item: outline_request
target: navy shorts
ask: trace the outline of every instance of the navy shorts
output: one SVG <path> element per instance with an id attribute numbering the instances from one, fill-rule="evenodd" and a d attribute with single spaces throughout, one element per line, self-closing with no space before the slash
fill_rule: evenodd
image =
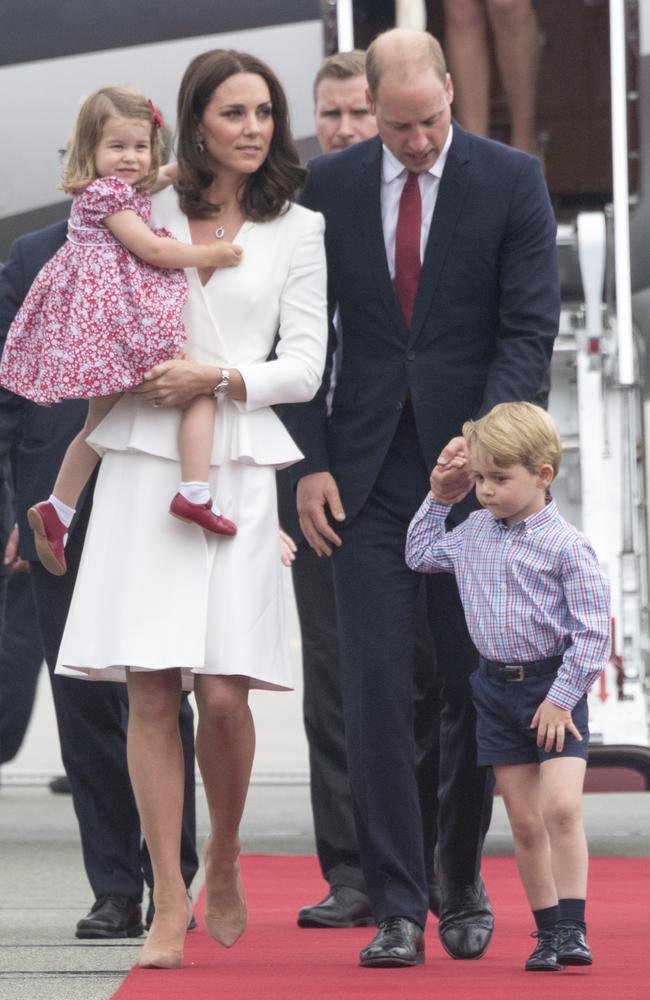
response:
<path id="1" fill-rule="evenodd" d="M 518 682 L 488 676 L 485 663 L 481 661 L 481 666 L 470 677 L 473 701 L 477 716 L 477 765 L 482 766 L 539 763 L 552 758 L 569 756 L 587 759 L 589 742 L 587 697 L 583 696 L 571 712 L 574 724 L 582 736 L 582 743 L 569 732 L 565 733 L 564 749 L 559 753 L 555 748 L 550 752 L 536 746 L 537 729 L 530 728 L 530 723 L 537 709 L 546 696 L 555 678 L 555 673 L 531 677 Z"/>

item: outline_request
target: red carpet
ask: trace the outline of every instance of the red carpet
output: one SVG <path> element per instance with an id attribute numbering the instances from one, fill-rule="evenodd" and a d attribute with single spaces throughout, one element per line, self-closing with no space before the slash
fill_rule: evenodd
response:
<path id="1" fill-rule="evenodd" d="M 358 950 L 372 938 L 373 928 L 343 931 L 298 929 L 294 918 L 300 906 L 322 897 L 325 888 L 313 857 L 247 856 L 242 861 L 251 917 L 248 931 L 230 952 L 218 946 L 201 927 L 187 936 L 184 968 L 171 971 L 134 969 L 114 996 L 118 1000 L 197 1000 L 204 997 L 228 1000 L 528 1000 L 538 994 L 546 1000 L 642 1000 L 650 995 L 648 968 L 648 929 L 650 925 L 650 858 L 594 858 L 591 862 L 588 914 L 589 939 L 595 958 L 593 967 L 548 974 L 524 973 L 522 966 L 534 943 L 527 935 L 533 926 L 512 858 L 486 858 L 483 867 L 496 915 L 496 930 L 488 953 L 478 962 L 455 962 L 444 953 L 437 939 L 435 918 L 429 921 L 426 937 L 427 957 L 425 966 L 408 969 L 362 969 L 357 966 Z M 196 906 L 199 920 L 203 900 Z"/>

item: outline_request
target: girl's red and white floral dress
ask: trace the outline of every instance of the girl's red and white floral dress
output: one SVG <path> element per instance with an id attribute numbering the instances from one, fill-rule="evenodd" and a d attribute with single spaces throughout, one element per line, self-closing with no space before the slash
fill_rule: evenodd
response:
<path id="1" fill-rule="evenodd" d="M 131 253 L 113 236 L 102 220 L 121 210 L 132 210 L 147 224 L 151 213 L 151 199 L 124 181 L 111 177 L 98 179 L 73 200 L 66 243 L 39 272 L 11 326 L 0 365 L 0 384 L 33 402 L 48 404 L 70 398 L 85 398 L 115 394 L 141 383 L 145 372 L 154 365 L 177 356 L 186 341 L 181 314 L 188 290 L 184 270 L 151 267 Z M 157 236 L 172 236 L 167 230 L 157 229 Z"/>

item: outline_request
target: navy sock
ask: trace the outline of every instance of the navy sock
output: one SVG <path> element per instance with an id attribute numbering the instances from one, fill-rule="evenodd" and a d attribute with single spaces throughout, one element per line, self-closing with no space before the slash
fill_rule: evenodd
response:
<path id="1" fill-rule="evenodd" d="M 559 900 L 559 920 L 560 926 L 578 926 L 583 932 L 586 930 L 585 917 L 585 907 L 586 901 L 583 899 L 564 898 Z"/>
<path id="2" fill-rule="evenodd" d="M 552 928 L 557 924 L 561 917 L 560 911 L 560 907 L 557 903 L 556 905 L 546 908 L 532 911 L 536 925 L 539 930 L 547 930 Z"/>

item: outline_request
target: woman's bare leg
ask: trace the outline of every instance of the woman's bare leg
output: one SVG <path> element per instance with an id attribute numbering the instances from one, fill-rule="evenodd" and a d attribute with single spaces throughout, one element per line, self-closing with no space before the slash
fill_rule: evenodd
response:
<path id="1" fill-rule="evenodd" d="M 52 491 L 55 497 L 71 508 L 76 507 L 80 495 L 100 459 L 97 452 L 86 443 L 86 439 L 110 411 L 123 394 L 115 394 L 110 396 L 96 397 L 89 400 L 88 414 L 83 428 L 72 440 L 67 449 Z"/>
<path id="2" fill-rule="evenodd" d="M 140 958 L 140 965 L 171 968 L 182 964 L 184 936 L 191 913 L 180 866 L 180 848 L 184 787 L 184 760 L 178 725 L 181 690 L 180 672 L 176 670 L 132 671 L 128 671 L 129 714 L 127 752 L 129 772 L 138 808 L 142 828 L 151 858 L 154 882 L 155 916 Z"/>
<path id="3" fill-rule="evenodd" d="M 464 128 L 481 135 L 489 135 L 490 68 L 488 27 L 484 0 L 445 0 L 445 49 L 455 88 L 454 99 L 454 114 Z"/>
<path id="4" fill-rule="evenodd" d="M 239 828 L 248 789 L 254 754 L 255 742 L 254 724 L 248 703 L 249 680 L 244 677 L 210 676 L 196 676 L 195 689 L 199 720 L 196 741 L 196 755 L 204 783 L 211 823 L 211 833 L 206 846 L 206 890 L 205 923 L 210 934 L 226 947 L 232 946 L 245 929 L 247 918 L 246 906 L 238 860 L 240 847 Z"/>
<path id="5" fill-rule="evenodd" d="M 487 8 L 493 31 L 496 57 L 511 119 L 511 145 L 535 155 L 540 154 L 536 128 L 537 93 L 540 58 L 540 36 L 538 20 L 531 0 L 487 0 Z"/>

